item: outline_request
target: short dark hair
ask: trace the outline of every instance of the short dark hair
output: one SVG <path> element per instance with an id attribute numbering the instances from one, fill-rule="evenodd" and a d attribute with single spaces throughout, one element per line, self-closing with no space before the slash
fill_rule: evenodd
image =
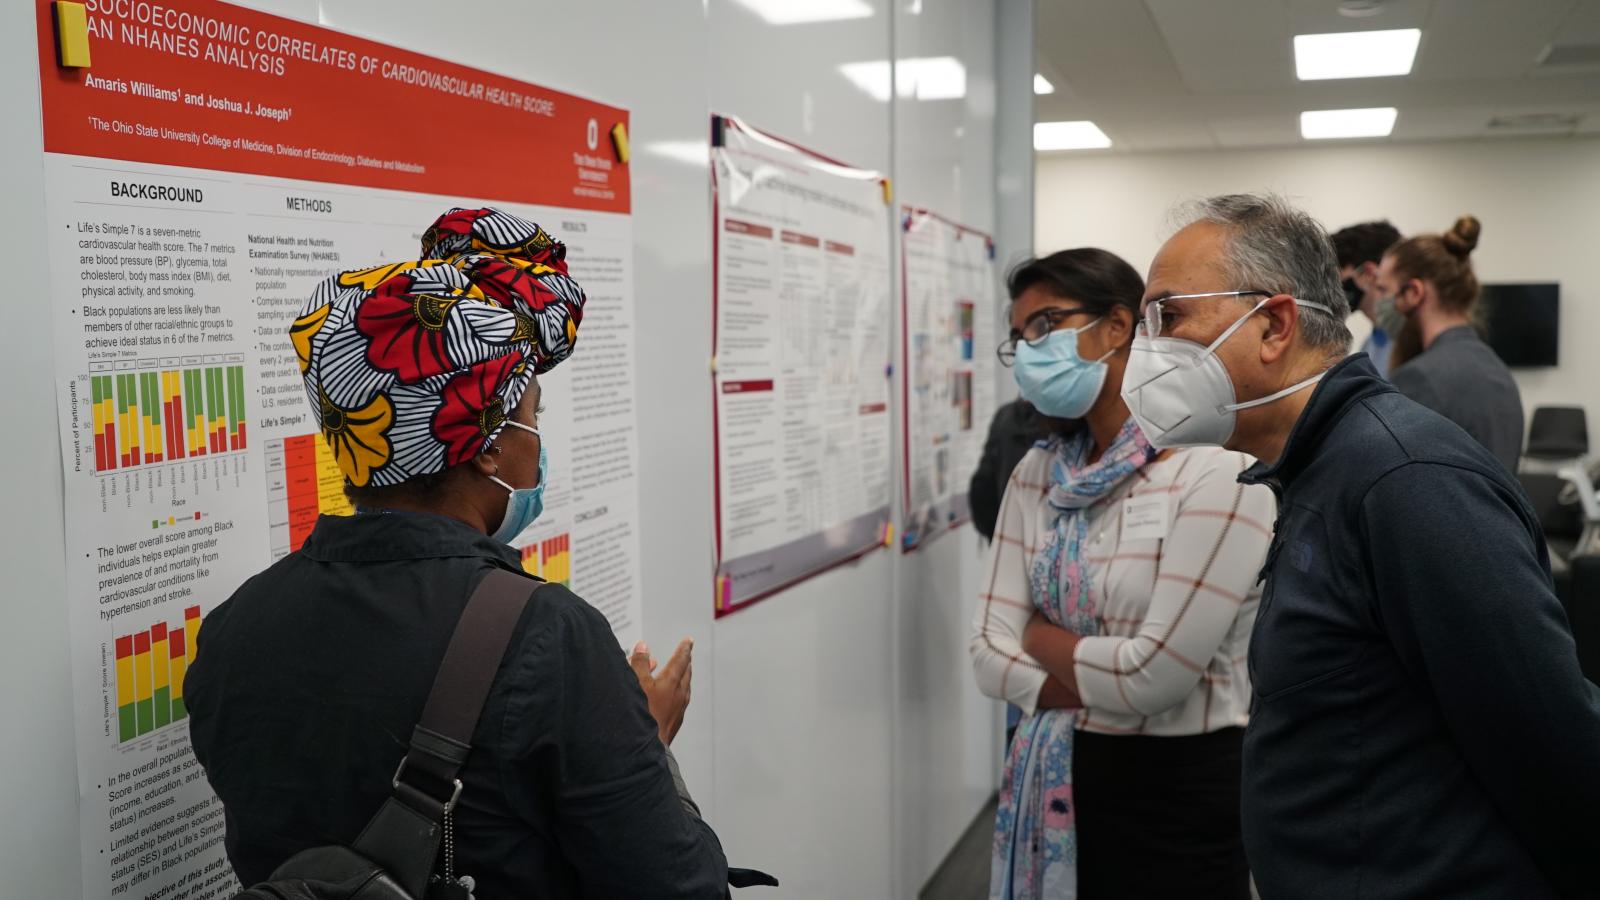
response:
<path id="1" fill-rule="evenodd" d="M 1369 263 L 1378 264 L 1386 252 L 1402 239 L 1400 233 L 1387 219 L 1351 225 L 1336 232 L 1331 237 L 1338 266 L 1342 268 Z"/>
<path id="2" fill-rule="evenodd" d="M 1012 269 L 1007 278 L 1008 294 L 1013 302 L 1030 288 L 1040 287 L 1054 296 L 1070 300 L 1102 316 L 1117 306 L 1127 307 L 1137 317 L 1144 290 L 1144 280 L 1133 267 L 1117 255 L 1099 248 L 1077 248 L 1057 252 L 1044 257 L 1027 259 Z"/>

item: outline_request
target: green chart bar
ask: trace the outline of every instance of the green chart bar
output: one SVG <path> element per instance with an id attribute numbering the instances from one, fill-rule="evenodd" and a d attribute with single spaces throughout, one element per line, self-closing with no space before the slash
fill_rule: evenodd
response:
<path id="1" fill-rule="evenodd" d="M 229 416 L 228 437 L 230 450 L 244 449 L 244 381 L 243 366 L 231 366 L 226 371 L 229 390 Z"/>
<path id="2" fill-rule="evenodd" d="M 209 416 L 207 420 L 208 443 L 212 453 L 221 452 L 226 448 L 218 444 L 217 437 L 217 427 L 225 411 L 220 387 L 219 368 L 213 367 L 205 370 L 207 389 L 207 405 Z"/>
<path id="3" fill-rule="evenodd" d="M 117 420 L 118 430 L 121 436 L 122 456 L 120 461 L 122 466 L 129 467 L 137 463 L 132 457 L 133 449 L 138 446 L 138 440 L 130 421 L 130 412 L 133 405 L 132 376 L 119 373 L 116 377 L 117 385 L 117 406 L 118 416 Z"/>
<path id="4" fill-rule="evenodd" d="M 160 462 L 164 460 L 165 451 L 162 427 L 162 402 L 158 372 L 150 371 L 141 374 L 141 445 L 144 450 L 144 462 Z"/>
<path id="5" fill-rule="evenodd" d="M 196 369 L 186 369 L 183 373 L 185 408 L 185 437 L 187 444 L 187 450 L 190 455 L 204 455 L 206 448 L 206 442 L 204 436 L 204 418 L 206 408 L 201 380 L 201 371 Z"/>

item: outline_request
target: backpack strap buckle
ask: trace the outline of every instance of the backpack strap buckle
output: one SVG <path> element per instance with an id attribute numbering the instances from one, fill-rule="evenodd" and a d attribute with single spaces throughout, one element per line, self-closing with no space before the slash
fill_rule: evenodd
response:
<path id="1" fill-rule="evenodd" d="M 442 803 L 442 812 L 447 813 L 453 809 L 463 790 L 463 782 L 459 779 L 453 779 L 453 788 L 449 800 L 441 801 L 429 795 L 412 785 L 406 784 L 404 789 L 422 794 L 437 803 Z M 402 790 L 402 775 L 407 765 L 407 759 L 403 756 L 392 778 L 391 785 L 398 793 Z"/>

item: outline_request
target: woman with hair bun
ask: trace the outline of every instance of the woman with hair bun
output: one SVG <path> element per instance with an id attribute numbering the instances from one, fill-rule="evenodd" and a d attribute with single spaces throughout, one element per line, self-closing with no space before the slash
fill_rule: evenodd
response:
<path id="1" fill-rule="evenodd" d="M 1516 472 L 1522 446 L 1524 416 L 1519 390 L 1506 365 L 1482 339 L 1473 324 L 1480 287 L 1469 257 L 1477 245 L 1482 225 L 1474 216 L 1462 216 L 1446 233 L 1419 235 L 1401 241 L 1385 253 L 1377 278 L 1380 317 L 1392 308 L 1406 323 L 1397 341 L 1391 378 L 1395 387 L 1408 397 L 1451 420 L 1491 451 L 1509 472 Z"/>

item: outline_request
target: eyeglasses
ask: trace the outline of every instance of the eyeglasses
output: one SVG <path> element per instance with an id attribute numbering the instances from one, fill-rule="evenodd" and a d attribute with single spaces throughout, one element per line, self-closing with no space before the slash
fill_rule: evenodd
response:
<path id="1" fill-rule="evenodd" d="M 1149 301 L 1145 306 L 1141 325 L 1149 337 L 1159 337 L 1163 330 L 1163 325 L 1167 315 L 1164 311 L 1164 304 L 1171 301 L 1205 298 L 1258 296 L 1269 297 L 1275 296 L 1274 292 L 1259 290 L 1200 293 L 1180 295 L 1170 295 Z"/>
<path id="2" fill-rule="evenodd" d="M 1015 362 L 1016 346 L 1019 340 L 1037 347 L 1056 329 L 1059 323 L 1071 316 L 1094 312 L 1085 308 L 1047 308 L 1035 314 L 1026 321 L 1021 332 L 1015 332 L 998 346 L 997 355 L 1002 366 L 1011 367 Z"/>

